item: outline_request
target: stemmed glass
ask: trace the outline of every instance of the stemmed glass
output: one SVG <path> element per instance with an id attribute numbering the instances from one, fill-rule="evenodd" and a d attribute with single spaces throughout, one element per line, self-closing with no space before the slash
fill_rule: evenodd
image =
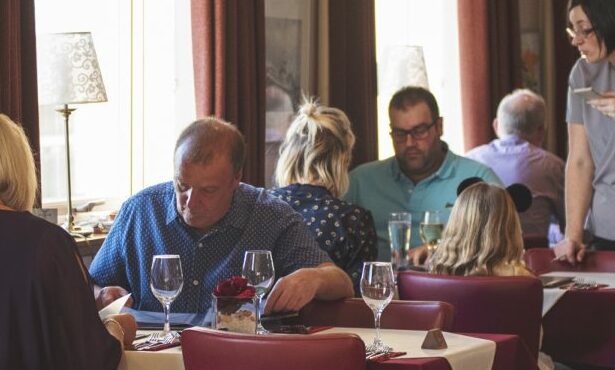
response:
<path id="1" fill-rule="evenodd" d="M 256 334 L 266 334 L 269 332 L 261 325 L 261 302 L 263 297 L 269 290 L 272 286 L 275 278 L 275 271 L 271 252 L 267 250 L 251 250 L 245 252 L 242 271 L 242 276 L 248 280 L 248 284 L 254 287 L 257 298 L 256 305 L 256 321 L 257 325 L 256 330 Z"/>
<path id="2" fill-rule="evenodd" d="M 373 343 L 366 348 L 367 351 L 374 352 L 388 352 L 393 351 L 391 347 L 384 344 L 380 337 L 380 319 L 383 311 L 393 298 L 395 287 L 395 280 L 391 263 L 385 262 L 365 262 L 363 268 L 360 284 L 361 293 L 364 301 L 373 311 L 374 315 L 376 334 Z"/>
<path id="3" fill-rule="evenodd" d="M 391 257 L 392 267 L 395 272 L 406 269 L 409 262 L 407 255 L 410 248 L 412 221 L 411 214 L 406 212 L 396 212 L 389 214 L 388 227 L 391 249 Z"/>
<path id="4" fill-rule="evenodd" d="M 429 210 L 431 211 L 425 211 L 419 226 L 419 230 L 420 238 L 427 247 L 428 256 L 427 258 L 426 265 L 430 263 L 431 258 L 436 249 L 441 238 L 444 227 L 444 225 L 441 219 L 439 211 Z"/>
<path id="5" fill-rule="evenodd" d="M 163 306 L 165 317 L 163 332 L 165 336 L 171 332 L 169 319 L 170 307 L 171 304 L 181 291 L 183 286 L 183 276 L 180 257 L 179 255 L 154 255 L 151 269 L 150 286 L 151 290 L 155 297 L 160 301 Z"/>

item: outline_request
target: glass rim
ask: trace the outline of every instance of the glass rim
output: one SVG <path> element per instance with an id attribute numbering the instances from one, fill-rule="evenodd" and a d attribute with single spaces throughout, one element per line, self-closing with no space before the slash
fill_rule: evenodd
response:
<path id="1" fill-rule="evenodd" d="M 250 253 L 261 254 L 265 253 L 264 254 L 268 253 L 271 254 L 271 251 L 269 250 L 246 250 L 245 253 Z"/>
<path id="2" fill-rule="evenodd" d="M 392 262 L 378 261 L 365 261 L 364 264 L 364 266 L 368 265 L 379 266 L 384 266 L 388 265 L 392 267 Z"/>
<path id="3" fill-rule="evenodd" d="M 182 259 L 181 258 L 179 254 L 161 254 L 159 255 L 155 255 L 154 254 L 153 259 L 159 258 L 160 259 L 165 259 L 178 258 Z"/>

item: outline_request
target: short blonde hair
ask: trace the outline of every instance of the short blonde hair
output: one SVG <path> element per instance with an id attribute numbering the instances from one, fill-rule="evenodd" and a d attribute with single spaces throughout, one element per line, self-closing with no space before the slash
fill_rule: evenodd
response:
<path id="1" fill-rule="evenodd" d="M 13 209 L 20 211 L 31 211 L 35 201 L 37 190 L 37 179 L 33 156 L 31 150 L 28 140 L 22 128 L 7 116 L 0 113 L 0 200 L 5 205 Z"/>
<path id="2" fill-rule="evenodd" d="M 309 183 L 322 185 L 330 191 L 333 196 L 338 197 L 345 193 L 349 185 L 348 171 L 355 139 L 349 119 L 343 111 L 335 108 L 319 105 L 312 101 L 307 101 L 301 106 L 297 115 L 287 131 L 285 139 L 280 148 L 280 156 L 276 166 L 275 177 L 277 185 L 282 187 L 295 183 Z"/>
<path id="3" fill-rule="evenodd" d="M 521 259 L 523 252 L 523 246 L 522 233 L 519 218 L 513 201 L 505 189 L 481 182 L 470 186 L 462 192 L 456 201 L 441 241 L 432 259 L 432 273 L 454 275 L 494 275 L 494 268 L 503 264 L 522 265 Z"/>

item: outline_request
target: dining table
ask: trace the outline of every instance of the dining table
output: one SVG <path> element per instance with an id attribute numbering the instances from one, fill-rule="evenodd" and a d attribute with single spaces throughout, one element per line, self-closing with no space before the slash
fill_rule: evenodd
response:
<path id="1" fill-rule="evenodd" d="M 464 333 L 461 335 L 492 342 L 496 345 L 491 369 L 496 370 L 532 370 L 537 369 L 536 360 L 531 354 L 521 339 L 517 335 Z M 184 370 L 181 346 L 155 351 L 125 351 L 118 370 Z M 433 357 L 411 358 L 405 357 L 389 359 L 381 362 L 367 361 L 367 369 L 374 370 L 456 370 L 445 357 L 440 357 L 435 350 Z M 383 340 L 387 341 L 386 332 L 383 336 Z M 356 332 L 367 330 L 357 328 Z M 473 353 L 465 354 L 471 357 Z M 344 328 L 351 332 L 351 328 Z M 459 333 L 451 335 L 460 335 Z"/>
<path id="2" fill-rule="evenodd" d="M 561 289 L 557 287 L 544 290 L 545 303 L 542 326 L 544 333 L 542 347 L 542 351 L 549 355 L 556 361 L 573 365 L 584 365 L 597 366 L 615 369 L 615 273 L 566 271 L 554 271 L 540 276 L 561 277 L 571 277 L 584 282 L 595 283 L 595 288 L 590 283 L 588 289 Z"/>

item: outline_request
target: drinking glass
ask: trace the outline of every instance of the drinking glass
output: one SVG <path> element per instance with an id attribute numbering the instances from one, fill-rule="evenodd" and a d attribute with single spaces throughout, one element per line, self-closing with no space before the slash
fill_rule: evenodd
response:
<path id="1" fill-rule="evenodd" d="M 391 263 L 385 262 L 365 262 L 363 268 L 360 284 L 361 293 L 364 301 L 373 312 L 375 322 L 376 336 L 372 344 L 366 348 L 367 351 L 376 352 L 391 352 L 392 348 L 384 344 L 380 337 L 380 319 L 383 311 L 393 298 L 395 287 L 395 280 Z"/>
<path id="2" fill-rule="evenodd" d="M 180 257 L 179 255 L 154 255 L 151 269 L 150 286 L 151 290 L 155 297 L 160 301 L 163 306 L 165 317 L 165 321 L 163 331 L 165 336 L 170 333 L 170 325 L 169 316 L 171 304 L 181 291 L 183 286 L 183 276 Z"/>
<path id="3" fill-rule="evenodd" d="M 419 226 L 419 230 L 420 238 L 427 247 L 428 256 L 426 264 L 427 262 L 428 264 L 439 243 L 441 238 L 444 227 L 442 220 L 441 222 L 440 212 L 435 210 L 425 211 Z"/>
<path id="4" fill-rule="evenodd" d="M 257 298 L 256 305 L 256 320 L 257 326 L 256 330 L 257 334 L 267 334 L 268 332 L 261 324 L 260 314 L 262 298 L 272 286 L 275 278 L 275 271 L 271 252 L 267 250 L 251 250 L 245 252 L 242 271 L 242 276 L 248 280 L 248 284 L 254 287 Z"/>
<path id="5" fill-rule="evenodd" d="M 406 212 L 396 212 L 389 215 L 388 227 L 391 249 L 391 260 L 393 271 L 395 272 L 406 269 L 408 266 L 408 252 L 410 248 L 411 235 L 412 219 L 411 214 Z"/>

